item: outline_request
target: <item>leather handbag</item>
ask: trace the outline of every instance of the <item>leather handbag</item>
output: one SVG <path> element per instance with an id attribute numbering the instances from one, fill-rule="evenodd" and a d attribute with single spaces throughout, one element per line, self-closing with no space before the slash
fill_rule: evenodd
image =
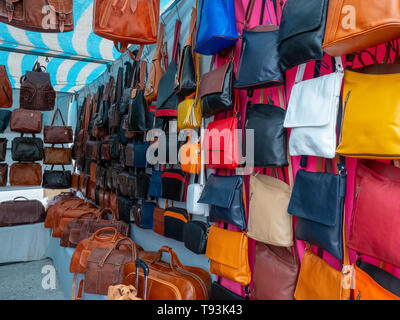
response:
<path id="1" fill-rule="evenodd" d="M 201 170 L 201 147 L 200 143 L 190 143 L 188 142 L 181 147 L 179 151 L 180 155 L 181 170 L 184 172 L 191 174 L 199 174 Z"/>
<path id="2" fill-rule="evenodd" d="M 400 266 L 400 256 L 397 251 L 393 249 L 398 245 L 400 240 L 397 231 L 397 222 L 393 215 L 396 210 L 398 205 L 395 199 L 400 187 L 400 169 L 391 165 L 371 160 L 369 161 L 359 161 L 356 171 L 354 201 L 351 226 L 348 247 L 359 253 L 368 255 L 377 259 L 396 266 Z"/>
<path id="3" fill-rule="evenodd" d="M 55 203 L 47 208 L 47 213 L 44 225 L 45 228 L 54 228 L 57 223 L 58 220 L 60 215 L 62 215 L 65 210 L 72 208 L 76 208 L 82 206 L 85 202 L 85 200 L 77 197 L 69 198 L 69 197 L 56 202 Z"/>
<path id="4" fill-rule="evenodd" d="M 50 77 L 49 73 L 45 72 L 46 68 L 42 66 L 37 62 L 36 62 L 32 70 L 33 71 L 27 71 L 26 74 L 21 77 L 20 100 L 20 107 L 26 109 L 45 111 L 53 110 L 55 103 L 56 93 L 53 88 L 51 84 Z"/>
<path id="5" fill-rule="evenodd" d="M 374 65 L 374 70 L 362 69 L 345 70 L 343 90 L 343 121 L 341 133 L 339 140 L 339 145 L 336 151 L 340 155 L 351 157 L 377 159 L 400 159 L 400 150 L 399 148 L 400 138 L 399 134 L 395 128 L 398 126 L 397 120 L 399 96 L 398 79 L 400 79 L 400 73 L 397 69 L 395 64 L 379 65 Z M 372 101 L 380 101 L 380 106 L 379 113 L 376 112 L 376 104 Z"/>
<path id="6" fill-rule="evenodd" d="M 259 242 L 276 246 L 288 247 L 293 245 L 293 217 L 287 211 L 293 188 L 283 181 L 268 175 L 257 174 L 250 176 L 250 191 L 249 212 L 247 236 Z"/>
<path id="7" fill-rule="evenodd" d="M 70 148 L 66 148 L 44 147 L 44 153 L 43 162 L 44 164 L 59 165 L 68 165 L 72 164 L 72 159 L 71 150 Z"/>
<path id="8" fill-rule="evenodd" d="M 158 33 L 157 46 L 155 50 L 153 55 L 147 80 L 144 95 L 147 102 L 152 102 L 157 100 L 159 82 L 165 72 L 162 68 L 162 59 L 163 57 L 162 50 L 164 43 L 163 38 L 164 40 L 164 33 L 165 25 L 161 22 Z"/>
<path id="9" fill-rule="evenodd" d="M 109 107 L 108 114 L 108 124 L 109 130 L 114 130 L 119 128 L 121 121 L 122 116 L 121 115 L 121 109 L 122 99 L 121 97 L 123 89 L 122 87 L 123 75 L 123 69 L 121 66 L 118 70 L 117 81 L 115 90 L 116 94 L 114 103 Z M 107 99 L 102 103 L 110 104 L 110 97 L 112 89 L 113 82 L 113 78 L 111 78 L 105 89 L 103 99 Z"/>
<path id="10" fill-rule="evenodd" d="M 4 65 L 0 65 L 0 84 L 2 88 L 2 90 L 0 90 L 0 108 L 11 108 L 13 104 L 13 97 L 12 92 L 13 94 L 11 83 L 5 66 Z"/>
<path id="11" fill-rule="evenodd" d="M 252 89 L 273 87 L 283 84 L 283 76 L 280 67 L 279 52 L 278 48 L 279 44 L 279 26 L 271 25 L 263 25 L 263 18 L 265 10 L 266 1 L 262 1 L 262 6 L 259 25 L 250 29 L 249 24 L 255 4 L 256 0 L 251 0 L 248 4 L 245 17 L 244 28 L 242 35 L 242 46 L 237 78 L 235 82 L 234 87 L 238 89 Z"/>
<path id="12" fill-rule="evenodd" d="M 4 133 L 4 132 L 8 127 L 9 126 L 12 112 L 8 110 L 0 110 L 0 133 Z"/>
<path id="13" fill-rule="evenodd" d="M 244 232 L 237 232 L 219 228 L 215 226 L 211 226 L 209 232 L 205 256 L 210 260 L 210 268 L 209 272 L 224 278 L 237 282 L 243 286 L 249 285 L 251 278 L 251 272 L 248 259 L 248 238 Z"/>
<path id="14" fill-rule="evenodd" d="M 89 179 L 87 186 L 87 193 L 86 197 L 91 201 L 94 202 L 96 201 L 96 190 L 97 188 L 96 183 L 90 180 Z"/>
<path id="15" fill-rule="evenodd" d="M 209 177 L 198 202 L 210 205 L 210 222 L 222 222 L 231 224 L 242 230 L 247 228 L 243 197 L 244 196 L 243 185 L 243 176 L 220 176 L 213 174 L 209 176 Z"/>
<path id="16" fill-rule="evenodd" d="M 40 186 L 42 183 L 42 168 L 40 164 L 36 163 L 13 163 L 10 167 L 9 178 L 11 186 Z"/>
<path id="17" fill-rule="evenodd" d="M 81 173 L 80 175 L 79 184 L 79 190 L 82 194 L 84 198 L 85 197 L 87 196 L 87 186 L 90 179 L 90 176 L 86 175 L 85 173 Z"/>
<path id="18" fill-rule="evenodd" d="M 11 1 L 3 1 L 0 5 L 0 21 L 11 25 L 21 29 L 46 33 L 60 33 L 73 31 L 74 27 L 73 14 L 73 0 L 13 0 Z"/>
<path id="19" fill-rule="evenodd" d="M 81 240 L 80 239 L 81 229 L 84 223 L 85 222 L 89 220 L 92 221 L 92 220 L 96 220 L 97 216 L 96 214 L 92 212 L 88 212 L 78 218 L 73 220 L 63 229 L 62 234 L 60 240 L 60 246 L 64 247 L 75 248 Z"/>
<path id="20" fill-rule="evenodd" d="M 284 124 L 285 128 L 292 128 L 289 141 L 289 152 L 291 156 L 306 155 L 321 157 L 331 159 L 335 157 L 336 151 L 336 125 L 340 99 L 340 95 L 344 73 L 340 56 L 336 60 L 336 71 L 330 74 L 300 82 L 303 77 L 305 69 L 304 65 L 299 67 L 296 76 L 296 81 L 291 93 L 286 116 Z"/>
<path id="21" fill-rule="evenodd" d="M 0 227 L 39 223 L 44 222 L 46 216 L 45 209 L 41 202 L 37 200 L 28 200 L 27 198 L 19 196 L 10 201 L 4 201 L 0 203 Z"/>
<path id="22" fill-rule="evenodd" d="M 161 208 L 157 207 L 154 209 L 153 218 L 154 222 L 153 223 L 153 230 L 154 232 L 160 234 L 158 235 L 164 236 L 164 210 Z"/>
<path id="23" fill-rule="evenodd" d="M 132 143 L 128 143 L 130 144 L 127 144 L 124 151 L 125 151 L 125 156 L 124 158 L 125 166 L 134 168 L 134 144 Z"/>
<path id="24" fill-rule="evenodd" d="M 145 173 L 146 172 L 142 172 L 137 175 L 135 183 L 136 194 L 136 198 L 141 199 L 147 199 L 150 185 L 150 179 L 151 179 L 150 175 Z"/>
<path id="25" fill-rule="evenodd" d="M 234 75 L 232 58 L 230 61 L 219 67 L 214 70 L 210 69 L 210 71 L 202 76 L 200 82 L 198 95 L 201 100 L 203 117 L 208 118 L 216 114 L 229 111 L 233 109 L 234 102 L 233 87 Z"/>
<path id="26" fill-rule="evenodd" d="M 66 171 L 63 165 L 63 170 L 53 170 L 54 164 L 51 169 L 52 170 L 45 170 L 43 174 L 43 179 L 42 186 L 43 188 L 54 189 L 66 189 L 71 188 L 72 180 L 71 171 L 67 170 Z"/>
<path id="27" fill-rule="evenodd" d="M 162 198 L 181 202 L 185 201 L 185 197 L 187 182 L 187 174 L 183 172 L 179 169 L 167 169 L 163 171 L 161 178 L 162 182 L 162 192 L 161 196 Z"/>
<path id="28" fill-rule="evenodd" d="M 135 220 L 136 225 L 141 228 L 146 229 L 153 229 L 154 222 L 154 218 L 153 216 L 155 208 L 155 204 L 151 202 L 145 202 L 140 206 L 136 205 L 136 211 L 134 207 L 133 213 Z"/>
<path id="29" fill-rule="evenodd" d="M 389 0 L 385 2 L 385 6 L 382 6 L 381 2 L 376 0 L 370 1 L 367 7 L 363 6 L 361 1 L 355 0 L 344 0 L 346 1 L 332 0 L 329 5 L 324 41 L 322 47 L 325 52 L 332 56 L 340 56 L 376 46 L 381 43 L 387 42 L 399 38 L 400 34 L 400 13 L 398 10 L 399 4 L 398 0 Z M 356 23 L 356 28 L 352 28 L 352 23 Z M 345 9 L 352 8 L 350 12 Z M 344 12 L 349 15 L 343 16 Z"/>
<path id="30" fill-rule="evenodd" d="M 30 110 L 20 108 L 13 110 L 11 116 L 10 125 L 11 131 L 23 133 L 30 133 L 34 134 L 41 133 L 42 129 L 42 114 L 40 111 Z"/>
<path id="31" fill-rule="evenodd" d="M 198 4 L 200 8 L 198 12 L 196 42 L 195 51 L 203 55 L 214 55 L 229 47 L 233 46 L 239 38 L 236 25 L 235 14 L 235 7 L 234 0 L 222 1 L 224 0 L 200 0 Z"/>
<path id="32" fill-rule="evenodd" d="M 322 60 L 324 53 L 322 49 L 322 45 L 324 37 L 329 0 L 288 0 L 283 8 L 279 32 L 279 52 L 281 69 L 285 71 L 295 66 L 314 60 Z"/>
<path id="33" fill-rule="evenodd" d="M 50 126 L 44 126 L 43 134 L 44 136 L 44 143 L 55 144 L 73 143 L 73 131 L 71 126 L 66 126 L 65 122 L 62 116 L 61 110 L 58 107 L 55 112 Z M 56 126 L 54 125 L 57 114 L 59 114 L 62 121 L 63 126 Z"/>
<path id="34" fill-rule="evenodd" d="M 7 185 L 8 179 L 8 164 L 6 163 L 1 163 L 0 166 L 0 186 L 2 186 L 3 187 Z"/>
<path id="35" fill-rule="evenodd" d="M 102 145 L 101 146 L 101 161 L 109 161 L 112 159 L 111 154 L 111 147 L 107 136 L 103 141 Z"/>
<path id="36" fill-rule="evenodd" d="M 354 266 L 355 270 L 355 286 L 353 294 L 355 300 L 400 300 L 400 279 L 399 279 L 386 271 L 359 259 Z"/>
<path id="37" fill-rule="evenodd" d="M 98 143 L 97 141 L 93 141 L 87 140 L 85 146 L 85 160 L 91 160 L 96 161 L 97 159 L 97 155 Z"/>
<path id="38" fill-rule="evenodd" d="M 164 235 L 165 237 L 174 239 L 181 242 L 183 241 L 184 228 L 186 223 L 190 221 L 190 217 L 186 210 L 184 209 L 173 207 L 167 207 L 164 212 Z"/>
<path id="39" fill-rule="evenodd" d="M 44 151 L 43 146 L 43 142 L 40 138 L 30 137 L 17 137 L 12 140 L 12 147 L 11 152 L 13 161 L 25 161 L 29 162 L 40 161 L 43 159 Z"/>
<path id="40" fill-rule="evenodd" d="M 96 0 L 94 4 L 93 25 L 93 32 L 100 37 L 105 38 L 114 42 L 116 48 L 121 52 L 125 52 L 130 44 L 138 44 L 143 45 L 156 43 L 158 30 L 160 11 L 160 5 L 159 1 L 153 0 L 134 0 L 129 2 L 125 2 L 116 3 L 111 0 Z M 133 54 L 131 54 L 133 59 Z"/>
<path id="41" fill-rule="evenodd" d="M 324 172 L 309 172 L 305 171 L 307 164 L 307 157 L 302 156 L 301 167 L 297 172 L 287 212 L 292 215 L 296 216 L 296 239 L 306 241 L 327 251 L 332 255 L 339 260 L 343 258 L 343 241 L 341 231 L 343 227 L 344 201 L 346 194 L 347 175 L 344 158 L 338 166 L 339 174 Z M 319 194 L 317 199 L 314 194 Z"/>
<path id="42" fill-rule="evenodd" d="M 197 254 L 204 254 L 206 250 L 209 226 L 205 223 L 201 221 L 192 221 L 187 222 L 184 227 L 183 237 L 183 241 L 186 248 L 193 252 Z"/>
<path id="43" fill-rule="evenodd" d="M 287 248 L 268 245 L 263 243 L 257 242 L 255 252 L 255 263 L 253 275 L 253 285 L 251 293 L 252 297 L 257 300 L 294 300 L 294 294 L 296 287 L 299 269 L 299 260 L 296 246 L 294 246 L 294 257 Z"/>
<path id="44" fill-rule="evenodd" d="M 160 171 L 152 170 L 151 179 L 150 177 L 149 196 L 150 196 L 158 198 L 161 197 L 162 192 L 161 187 L 162 189 L 162 179 L 161 181 L 162 172 Z"/>
<path id="45" fill-rule="evenodd" d="M 134 203 L 134 201 L 126 197 L 122 196 L 118 196 L 118 210 L 119 220 L 121 220 L 129 224 L 131 222 L 132 214 L 132 210 Z"/>
<path id="46" fill-rule="evenodd" d="M 128 172 L 123 171 L 118 174 L 118 185 L 119 193 L 124 196 L 128 196 L 129 194 L 129 189 L 128 180 L 129 176 L 130 176 Z"/>
<path id="47" fill-rule="evenodd" d="M 245 300 L 245 298 L 233 292 L 220 284 L 220 277 L 218 277 L 218 281 L 213 281 L 212 285 L 211 286 L 210 300 L 214 301 L 218 300 L 219 301 L 225 300 L 223 301 L 241 300 Z"/>
<path id="48" fill-rule="evenodd" d="M 260 103 L 258 104 L 249 104 L 246 110 L 246 122 L 245 126 L 246 130 L 254 130 L 254 167 L 259 168 L 284 167 L 288 166 L 287 143 L 287 131 L 284 127 L 284 123 L 286 115 L 281 88 L 279 88 L 280 100 L 280 107 L 272 104 L 263 104 L 263 94 L 261 94 Z"/>
<path id="49" fill-rule="evenodd" d="M 104 189 L 106 186 L 106 174 L 107 168 L 103 166 L 99 165 L 98 165 L 96 169 L 96 174 L 95 172 L 96 180 L 96 185 L 99 187 Z"/>
<path id="50" fill-rule="evenodd" d="M 141 168 L 143 169 L 148 167 L 147 158 L 147 150 L 149 147 L 149 142 L 136 142 L 134 143 L 134 147 L 133 154 L 134 152 L 133 161 L 133 166 L 136 168 Z"/>

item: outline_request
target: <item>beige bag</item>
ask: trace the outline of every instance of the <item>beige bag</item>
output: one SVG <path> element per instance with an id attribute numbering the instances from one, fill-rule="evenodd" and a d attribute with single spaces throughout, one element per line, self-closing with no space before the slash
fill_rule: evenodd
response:
<path id="1" fill-rule="evenodd" d="M 287 210 L 291 195 L 292 188 L 284 182 L 271 176 L 260 174 L 250 176 L 250 196 L 249 215 L 247 236 L 260 242 L 276 246 L 288 247 L 293 245 L 293 217 L 288 214 Z"/>

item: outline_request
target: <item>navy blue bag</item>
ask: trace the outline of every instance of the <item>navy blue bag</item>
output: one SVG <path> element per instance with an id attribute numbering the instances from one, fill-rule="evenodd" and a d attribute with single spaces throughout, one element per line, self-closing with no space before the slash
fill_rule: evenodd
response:
<path id="1" fill-rule="evenodd" d="M 0 133 L 4 133 L 4 132 L 7 128 L 10 122 L 11 116 L 11 111 L 7 110 L 0 110 Z"/>
<path id="2" fill-rule="evenodd" d="M 153 220 L 153 215 L 155 208 L 156 207 L 154 203 L 150 202 L 145 202 L 142 206 L 140 218 L 140 226 L 145 229 L 153 229 L 154 219 Z"/>
<path id="3" fill-rule="evenodd" d="M 149 194 L 149 195 L 157 198 L 161 197 L 162 187 L 162 182 L 161 178 L 162 172 L 153 170 L 152 173 L 150 181 Z"/>
<path id="4" fill-rule="evenodd" d="M 297 216 L 296 231 L 296 238 L 307 242 L 327 251 L 336 258 L 340 260 L 343 258 L 343 228 L 344 202 L 346 194 L 346 190 L 347 176 L 344 159 L 340 159 L 342 164 L 338 165 L 339 171 L 338 175 L 332 173 L 322 172 L 309 172 L 305 171 L 307 164 L 307 157 L 302 155 L 301 164 L 301 169 L 297 172 L 293 189 L 288 209 L 288 213 Z"/>
<path id="5" fill-rule="evenodd" d="M 148 164 L 146 156 L 147 150 L 149 147 L 150 143 L 148 142 L 135 142 L 134 145 L 134 167 L 137 168 L 147 168 Z"/>
<path id="6" fill-rule="evenodd" d="M 214 55 L 229 47 L 233 46 L 239 38 L 238 36 L 235 17 L 235 9 L 234 0 L 200 0 L 197 21 L 197 28 L 196 43 L 194 51 L 204 55 Z"/>

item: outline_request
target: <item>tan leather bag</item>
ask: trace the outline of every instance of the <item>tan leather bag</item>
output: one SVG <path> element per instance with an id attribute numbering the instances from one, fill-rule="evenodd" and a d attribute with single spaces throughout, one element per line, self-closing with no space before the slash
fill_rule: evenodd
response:
<path id="1" fill-rule="evenodd" d="M 0 65 L 0 87 L 1 85 L 0 94 L 0 108 L 11 108 L 13 103 L 12 87 L 8 76 L 7 71 L 4 65 Z"/>
<path id="2" fill-rule="evenodd" d="M 369 0 L 367 4 L 365 0 L 330 0 L 324 40 L 323 45 L 323 50 L 331 56 L 340 56 L 360 50 L 369 48 L 388 41 L 394 40 L 400 37 L 400 0 Z"/>
<path id="3" fill-rule="evenodd" d="M 61 165 L 68 165 L 72 164 L 71 148 L 62 148 L 48 147 L 44 147 L 44 158 L 43 162 L 44 164 Z"/>
<path id="4" fill-rule="evenodd" d="M 42 168 L 40 164 L 36 163 L 13 163 L 10 168 L 9 178 L 11 186 L 40 186 L 42 182 Z"/>
<path id="5" fill-rule="evenodd" d="M 56 220 L 57 215 L 59 215 L 62 210 L 66 210 L 68 208 L 74 208 L 80 205 L 86 201 L 80 198 L 75 197 L 71 199 L 67 198 L 56 202 L 52 205 L 47 207 L 46 217 L 44 227 L 47 228 L 53 228 Z"/>

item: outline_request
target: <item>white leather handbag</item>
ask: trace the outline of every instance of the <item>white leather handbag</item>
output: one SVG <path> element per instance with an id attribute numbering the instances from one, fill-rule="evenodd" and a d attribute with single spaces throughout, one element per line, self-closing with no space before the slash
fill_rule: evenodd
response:
<path id="1" fill-rule="evenodd" d="M 305 64 L 299 66 L 297 71 L 295 83 L 293 87 L 288 106 L 284 123 L 284 128 L 292 128 L 289 140 L 289 154 L 292 156 L 304 155 L 322 157 L 331 159 L 335 157 L 337 140 L 336 137 L 336 129 L 337 117 L 339 106 L 341 88 L 344 75 L 341 57 L 335 58 L 336 64 L 336 71 L 330 74 L 304 81 L 301 81 L 304 75 L 305 68 Z"/>

